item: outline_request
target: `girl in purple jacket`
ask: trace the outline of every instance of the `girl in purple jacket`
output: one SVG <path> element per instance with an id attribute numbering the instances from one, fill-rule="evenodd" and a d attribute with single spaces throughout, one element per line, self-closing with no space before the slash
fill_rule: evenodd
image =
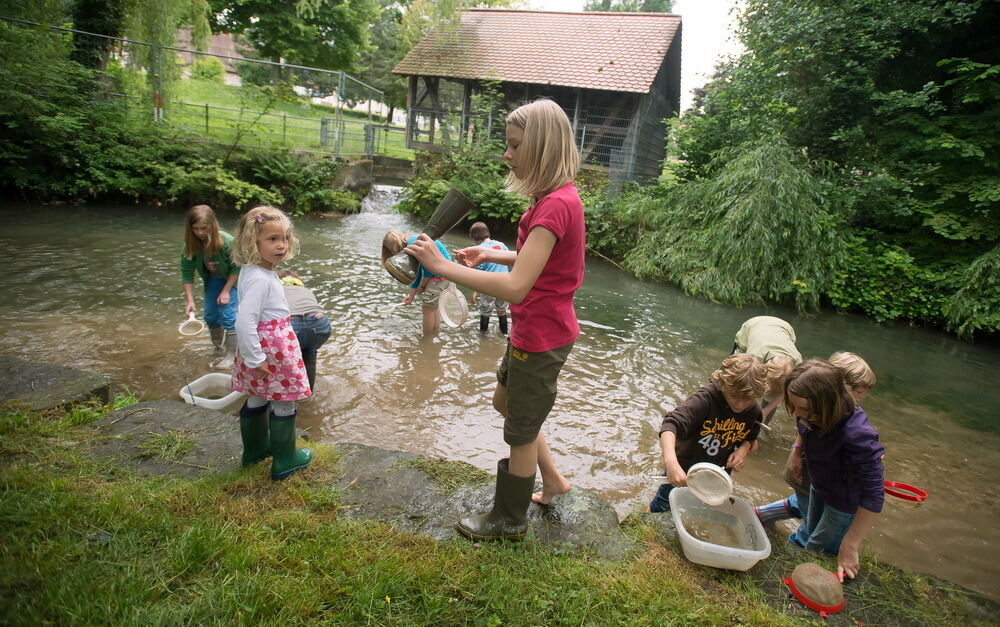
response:
<path id="1" fill-rule="evenodd" d="M 801 476 L 804 463 L 812 483 L 806 503 L 799 499 L 799 509 L 804 515 L 802 524 L 790 538 L 791 542 L 806 549 L 838 555 L 838 573 L 853 579 L 859 571 L 859 549 L 883 504 L 884 488 L 882 457 L 884 449 L 864 410 L 855 402 L 839 370 L 824 359 L 810 359 L 794 369 L 785 383 L 785 403 L 789 413 L 795 417 L 798 434 L 793 444 L 789 469 L 792 474 Z"/>

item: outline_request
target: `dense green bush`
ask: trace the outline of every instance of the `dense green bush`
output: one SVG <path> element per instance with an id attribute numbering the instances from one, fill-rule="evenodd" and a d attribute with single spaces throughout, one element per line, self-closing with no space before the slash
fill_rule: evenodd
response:
<path id="1" fill-rule="evenodd" d="M 656 221 L 672 185 L 661 184 L 645 187 L 629 186 L 615 199 L 608 199 L 603 188 L 592 190 L 584 183 L 579 185 L 585 208 L 587 245 L 589 249 L 613 260 L 622 260 L 633 250 L 641 236 L 648 231 L 652 224 Z"/>
<path id="2" fill-rule="evenodd" d="M 844 251 L 842 264 L 827 293 L 833 305 L 841 309 L 858 310 L 880 322 L 897 319 L 931 321 L 941 321 L 941 308 L 945 298 L 942 282 L 943 277 L 918 265 L 908 253 L 898 246 L 882 243 L 873 243 L 863 237 L 853 236 Z"/>
<path id="3" fill-rule="evenodd" d="M 837 268 L 843 240 L 839 217 L 828 208 L 821 181 L 814 177 L 804 157 L 776 138 L 721 152 L 713 169 L 718 173 L 714 178 L 689 182 L 668 190 L 663 198 L 651 197 L 634 200 L 637 212 L 655 217 L 650 229 L 640 236 L 636 247 L 625 259 L 625 267 L 641 278 L 667 279 L 678 283 L 686 292 L 712 300 L 741 306 L 750 303 L 789 302 L 801 310 L 816 309 Z"/>
<path id="4" fill-rule="evenodd" d="M 225 72 L 225 68 L 221 60 L 215 57 L 207 56 L 209 57 L 200 58 L 192 63 L 190 69 L 190 78 L 209 81 L 217 83 L 224 83 Z"/>
<path id="5" fill-rule="evenodd" d="M 283 197 L 282 205 L 293 214 L 302 214 L 312 211 L 356 212 L 360 207 L 360 198 L 350 192 L 332 189 L 332 182 L 343 164 L 328 158 L 322 158 L 276 150 L 247 152 L 241 153 L 237 167 L 242 176 L 278 191 Z"/>
<path id="6" fill-rule="evenodd" d="M 966 337 L 971 337 L 974 331 L 993 333 L 1000 331 L 1000 246 L 997 246 L 974 262 L 964 273 L 959 280 L 959 288 L 944 304 L 943 311 L 949 328 Z"/>
<path id="7" fill-rule="evenodd" d="M 422 153 L 418 156 L 413 175 L 407 182 L 409 193 L 399 205 L 399 210 L 427 219 L 451 187 L 455 187 L 465 194 L 477 207 L 469 215 L 469 220 L 482 220 L 491 225 L 509 225 L 516 222 L 527 206 L 526 200 L 519 196 L 505 191 L 504 182 L 508 168 L 499 158 L 504 150 L 495 142 L 484 142 L 468 148 L 440 153 Z"/>

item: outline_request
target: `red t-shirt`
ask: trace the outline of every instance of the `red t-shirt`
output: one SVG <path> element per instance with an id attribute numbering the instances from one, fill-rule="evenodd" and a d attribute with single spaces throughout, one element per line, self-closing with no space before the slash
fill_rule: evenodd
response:
<path id="1" fill-rule="evenodd" d="M 529 352 L 542 352 L 562 347 L 574 341 L 580 333 L 573 302 L 575 290 L 581 285 L 584 273 L 585 245 L 585 227 L 583 206 L 574 183 L 570 182 L 538 200 L 519 220 L 516 249 L 519 253 L 533 227 L 542 227 L 554 234 L 557 240 L 543 270 L 521 304 L 510 304 L 513 319 L 510 340 L 513 347 Z"/>

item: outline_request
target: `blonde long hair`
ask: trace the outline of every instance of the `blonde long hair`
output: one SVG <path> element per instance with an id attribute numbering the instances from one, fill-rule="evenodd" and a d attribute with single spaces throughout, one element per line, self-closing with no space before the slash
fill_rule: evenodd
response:
<path id="1" fill-rule="evenodd" d="M 216 255 L 222 248 L 224 244 L 220 229 L 219 223 L 214 212 L 210 206 L 202 204 L 190 207 L 185 215 L 184 252 L 184 257 L 190 261 L 197 254 L 202 251 L 207 259 Z M 207 242 L 203 242 L 193 234 L 193 225 L 202 221 L 208 222 Z"/>
<path id="2" fill-rule="evenodd" d="M 537 198 L 558 188 L 573 180 L 579 167 L 580 157 L 574 141 L 572 128 L 567 116 L 561 107 L 550 99 L 539 99 L 519 107 L 510 112 L 506 119 L 506 123 L 524 130 L 524 138 L 519 150 L 519 168 L 526 175 L 518 180 L 511 171 L 506 177 L 506 190 L 533 198 Z"/>
<path id="3" fill-rule="evenodd" d="M 262 259 L 257 242 L 260 231 L 265 223 L 274 222 L 279 222 L 289 237 L 289 247 L 282 261 L 291 261 L 299 250 L 299 241 L 289 217 L 282 210 L 269 206 L 259 206 L 252 209 L 242 216 L 239 227 L 239 231 L 234 240 L 231 255 L 233 261 L 239 265 L 260 265 Z"/>

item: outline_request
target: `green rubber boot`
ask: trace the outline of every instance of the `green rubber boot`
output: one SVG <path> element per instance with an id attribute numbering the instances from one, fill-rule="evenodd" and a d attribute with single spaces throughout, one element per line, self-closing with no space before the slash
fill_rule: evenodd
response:
<path id="1" fill-rule="evenodd" d="M 271 480 L 281 480 L 290 476 L 295 472 L 308 466 L 312 458 L 312 452 L 308 447 L 296 450 L 295 445 L 296 438 L 295 423 L 297 411 L 287 416 L 272 415 L 270 419 L 270 431 L 271 447 L 273 456 L 271 470 Z"/>
<path id="2" fill-rule="evenodd" d="M 495 498 L 492 510 L 484 515 L 462 519 L 456 526 L 459 533 L 474 540 L 497 540 L 501 539 L 520 540 L 526 535 L 528 526 L 526 516 L 535 482 L 535 475 L 528 477 L 519 477 L 508 473 L 509 458 L 498 461 Z"/>
<path id="3" fill-rule="evenodd" d="M 268 422 L 268 404 L 255 408 L 248 408 L 246 401 L 239 411 L 240 421 L 240 432 L 243 445 L 242 466 L 251 466 L 263 460 L 271 455 Z"/>

